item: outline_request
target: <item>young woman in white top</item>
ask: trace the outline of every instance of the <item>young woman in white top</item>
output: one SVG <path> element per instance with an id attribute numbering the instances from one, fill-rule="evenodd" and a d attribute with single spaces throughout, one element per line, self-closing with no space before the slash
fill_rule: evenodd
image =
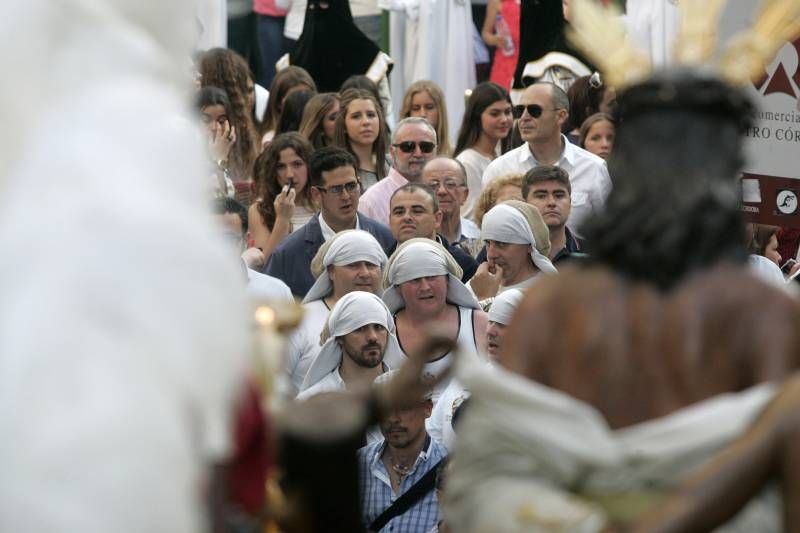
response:
<path id="1" fill-rule="evenodd" d="M 311 219 L 315 213 L 308 185 L 308 161 L 314 149 L 306 138 L 295 132 L 290 132 L 276 136 L 268 147 L 256 160 L 254 171 L 257 200 L 248 209 L 248 220 L 252 238 L 268 260 L 273 251 L 287 235 L 301 227 Z"/>
<path id="2" fill-rule="evenodd" d="M 467 103 L 454 152 L 454 157 L 463 164 L 467 172 L 468 197 L 461 211 L 462 216 L 469 219 L 474 219 L 476 202 L 481 193 L 482 175 L 489 163 L 508 149 L 507 145 L 513 124 L 512 107 L 508 92 L 497 84 L 489 82 L 485 82 L 476 86 L 472 92 Z"/>
<path id="3" fill-rule="evenodd" d="M 340 109 L 336 124 L 335 134 L 336 144 L 347 150 L 356 158 L 358 165 L 358 174 L 364 191 L 385 177 L 389 170 L 386 158 L 386 146 L 385 123 L 381 106 L 371 93 L 360 89 L 348 89 L 341 94 Z"/>

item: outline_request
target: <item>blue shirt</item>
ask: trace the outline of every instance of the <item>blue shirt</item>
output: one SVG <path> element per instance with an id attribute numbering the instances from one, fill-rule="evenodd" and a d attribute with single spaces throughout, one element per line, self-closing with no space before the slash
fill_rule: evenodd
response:
<path id="1" fill-rule="evenodd" d="M 411 487 L 447 455 L 446 448 L 428 436 L 426 444 L 409 473 L 402 481 L 399 494 L 395 495 L 392 489 L 390 477 L 381 458 L 385 445 L 385 438 L 358 450 L 362 517 L 366 528 L 401 495 Z M 383 532 L 404 533 L 427 532 L 438 523 L 439 513 L 435 490 L 432 490 L 422 498 L 403 514 L 392 519 L 379 531 Z"/>

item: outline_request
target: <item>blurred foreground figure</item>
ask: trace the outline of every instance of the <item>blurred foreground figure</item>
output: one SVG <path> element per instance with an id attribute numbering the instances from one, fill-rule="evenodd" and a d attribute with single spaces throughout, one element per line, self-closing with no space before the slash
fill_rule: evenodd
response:
<path id="1" fill-rule="evenodd" d="M 4 254 L 0 267 L 0 463 L 0 531 L 191 533 L 208 530 L 209 464 L 225 461 L 230 451 L 231 409 L 242 391 L 247 318 L 245 293 L 237 261 L 214 236 L 216 230 L 207 211 L 200 139 L 184 118 L 190 88 L 188 56 L 196 36 L 193 1 L 177 0 L 155 4 L 124 0 L 14 1 L 0 23 L 0 69 L 15 73 L 0 85 L 0 113 L 11 126 L 0 135 L 0 242 Z"/>
<path id="2" fill-rule="evenodd" d="M 620 96 L 618 144 L 607 162 L 614 186 L 604 212 L 586 224 L 588 251 L 594 262 L 585 269 L 564 268 L 529 290 L 508 330 L 498 360 L 501 366 L 467 368 L 460 377 L 472 396 L 461 423 L 444 502 L 444 517 L 456 532 L 537 532 L 541 531 L 594 532 L 629 521 L 660 505 L 685 474 L 743 433 L 773 395 L 776 383 L 791 374 L 800 364 L 800 302 L 753 276 L 747 267 L 737 181 L 742 162 L 742 134 L 753 119 L 753 107 L 741 91 L 708 74 L 681 70 L 656 75 L 627 88 Z M 727 522 L 721 531 L 776 532 L 783 528 L 780 490 L 769 485 Z M 797 513 L 786 514 L 786 527 L 797 531 Z M 750 484 L 756 471 L 741 474 L 743 486 Z M 791 499 L 789 485 L 782 497 Z"/>

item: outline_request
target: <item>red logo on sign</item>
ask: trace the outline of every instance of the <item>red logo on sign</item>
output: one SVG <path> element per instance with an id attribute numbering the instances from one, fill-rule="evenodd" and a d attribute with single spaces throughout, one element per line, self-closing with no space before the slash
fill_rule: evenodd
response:
<path id="1" fill-rule="evenodd" d="M 754 84 L 757 90 L 766 96 L 770 94 L 777 93 L 786 94 L 794 98 L 799 98 L 790 80 L 794 80 L 795 86 L 800 87 L 800 37 L 791 44 L 796 52 L 795 71 L 790 75 L 787 71 L 783 62 L 780 62 L 771 76 L 767 73 L 759 80 Z"/>

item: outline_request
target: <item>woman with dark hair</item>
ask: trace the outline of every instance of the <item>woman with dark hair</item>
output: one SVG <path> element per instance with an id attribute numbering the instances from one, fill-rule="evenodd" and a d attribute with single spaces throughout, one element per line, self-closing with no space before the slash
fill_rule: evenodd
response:
<path id="1" fill-rule="evenodd" d="M 411 117 L 421 117 L 426 119 L 433 127 L 436 132 L 437 140 L 437 155 L 450 156 L 452 148 L 449 139 L 449 126 L 447 110 L 444 95 L 440 87 L 430 80 L 419 80 L 411 84 L 405 92 L 400 111 L 400 119 Z"/>
<path id="2" fill-rule="evenodd" d="M 579 78 L 571 85 L 567 91 L 570 104 L 568 117 L 562 128 L 563 132 L 573 144 L 579 144 L 579 130 L 584 121 L 592 115 L 599 112 L 610 114 L 613 108 L 616 97 L 615 89 L 603 85 L 602 80 L 598 72 L 589 76 L 584 76 Z"/>
<path id="3" fill-rule="evenodd" d="M 467 173 L 468 197 L 461 210 L 462 217 L 473 219 L 475 212 L 475 203 L 481 192 L 483 173 L 492 160 L 506 151 L 510 132 L 513 125 L 512 108 L 509 94 L 503 87 L 491 82 L 485 82 L 476 86 L 472 92 L 467 103 L 454 152 L 455 158 L 463 164 Z"/>
<path id="4" fill-rule="evenodd" d="M 256 161 L 254 171 L 257 200 L 250 207 L 248 213 L 249 227 L 256 247 L 260 248 L 267 259 L 273 251 L 288 234 L 307 223 L 315 213 L 308 184 L 308 164 L 313 148 L 306 138 L 295 132 L 278 135 Z"/>
<path id="5" fill-rule="evenodd" d="M 341 94 L 340 110 L 336 123 L 335 136 L 336 144 L 344 148 L 354 156 L 358 163 L 358 173 L 364 191 L 385 177 L 389 169 L 386 159 L 385 124 L 381 106 L 369 92 L 356 89 L 349 89 Z"/>
<path id="6" fill-rule="evenodd" d="M 286 98 L 283 105 L 278 125 L 276 129 L 276 135 L 293 131 L 298 131 L 305 107 L 309 100 L 313 97 L 315 93 L 310 91 L 296 91 L 289 94 Z"/>
<path id="7" fill-rule="evenodd" d="M 220 48 L 214 48 L 204 53 L 197 64 L 202 87 L 213 86 L 224 90 L 230 102 L 230 110 L 227 117 L 235 131 L 237 141 L 233 144 L 228 161 L 228 167 L 233 181 L 250 181 L 252 177 L 252 166 L 259 150 L 254 122 L 252 116 L 252 110 L 255 102 L 251 75 L 249 67 L 243 58 L 231 50 Z"/>
<path id="8" fill-rule="evenodd" d="M 269 143 L 275 135 L 285 99 L 293 91 L 309 91 L 316 92 L 317 88 L 315 82 L 307 71 L 299 67 L 287 67 L 276 74 L 270 87 L 270 93 L 265 116 L 262 122 L 260 132 L 262 145 Z"/>
<path id="9" fill-rule="evenodd" d="M 228 167 L 228 160 L 231 147 L 236 143 L 236 130 L 230 123 L 231 105 L 225 91 L 217 87 L 206 86 L 200 89 L 197 94 L 195 101 L 195 106 L 208 133 L 208 151 L 210 159 L 215 165 L 215 175 L 217 179 L 217 189 L 215 196 L 225 196 L 232 197 L 235 191 L 232 181 L 229 176 Z"/>
<path id="10" fill-rule="evenodd" d="M 305 107 L 298 132 L 310 141 L 315 150 L 327 146 L 334 144 L 336 123 L 340 107 L 339 96 L 335 93 L 322 93 L 314 96 L 309 100 Z"/>

